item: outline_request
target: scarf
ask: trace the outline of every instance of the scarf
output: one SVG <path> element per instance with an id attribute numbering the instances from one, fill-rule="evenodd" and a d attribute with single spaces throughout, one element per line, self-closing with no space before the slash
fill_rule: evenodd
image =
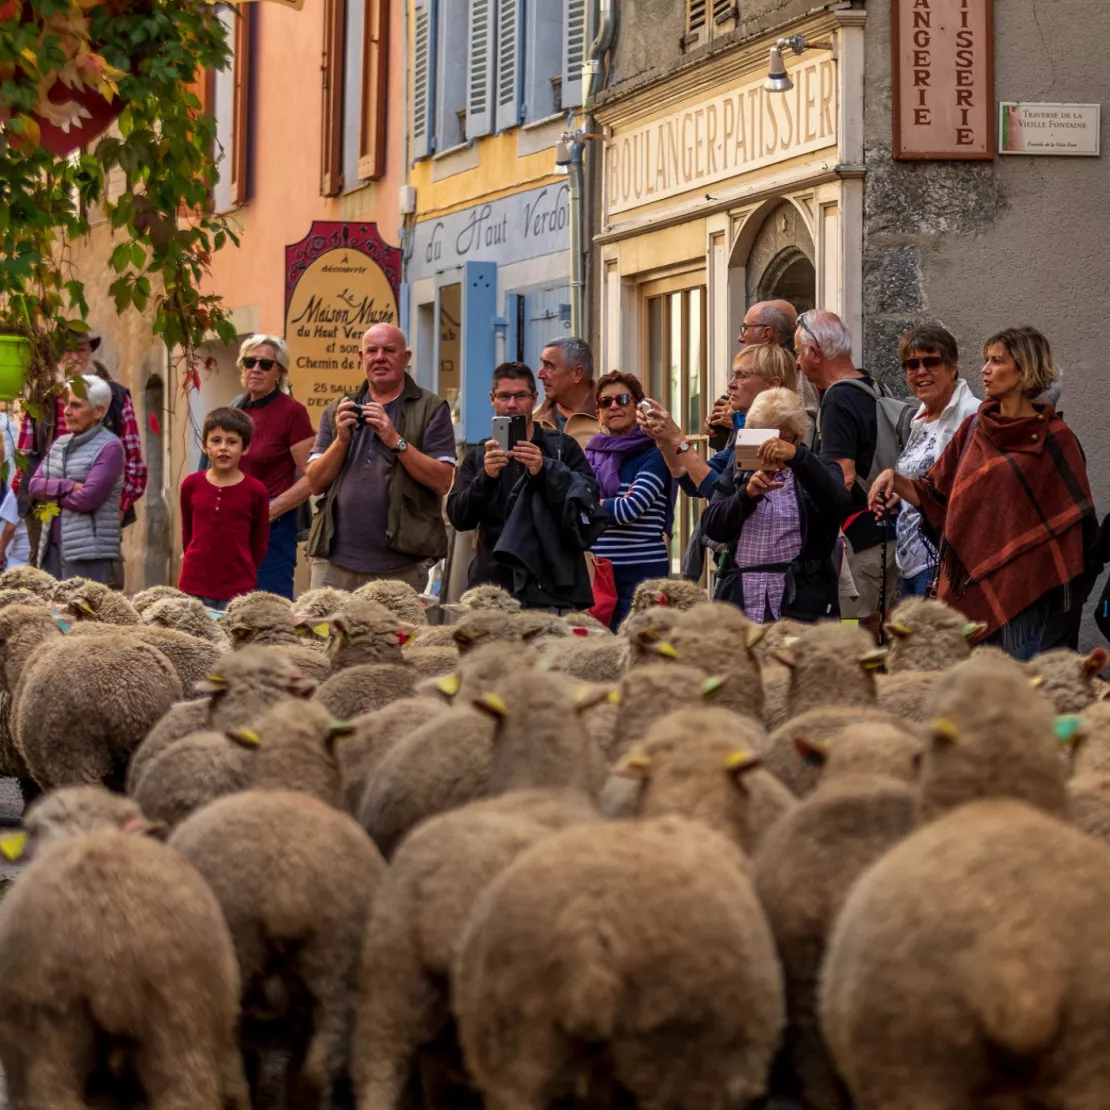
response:
<path id="1" fill-rule="evenodd" d="M 654 440 L 641 429 L 637 429 L 627 435 L 617 436 L 601 433 L 595 434 L 588 442 L 585 449 L 585 455 L 598 481 L 599 494 L 601 498 L 615 497 L 620 491 L 621 482 L 619 471 L 621 465 L 626 458 L 655 446 Z"/>
<path id="2" fill-rule="evenodd" d="M 1095 513 L 1082 453 L 1075 435 L 1049 404 L 1036 404 L 1033 417 L 1002 418 L 997 401 L 986 401 L 961 427 L 924 479 L 915 481 L 927 530 L 940 540 L 940 577 L 937 595 L 970 619 L 985 622 L 988 636 L 1050 591 L 1065 586 L 1084 571 L 1083 521 Z"/>

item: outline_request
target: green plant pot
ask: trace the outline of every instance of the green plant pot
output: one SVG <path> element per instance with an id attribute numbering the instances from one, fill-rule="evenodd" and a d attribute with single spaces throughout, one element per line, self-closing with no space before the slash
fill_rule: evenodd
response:
<path id="1" fill-rule="evenodd" d="M 31 343 L 21 335 L 0 335 L 0 401 L 10 401 L 19 396 L 24 386 L 31 357 Z"/>

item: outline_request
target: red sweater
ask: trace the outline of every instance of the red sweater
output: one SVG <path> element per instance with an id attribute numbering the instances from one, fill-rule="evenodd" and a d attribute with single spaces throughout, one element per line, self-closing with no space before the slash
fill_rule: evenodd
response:
<path id="1" fill-rule="evenodd" d="M 182 482 L 180 497 L 184 557 L 178 587 L 189 594 L 223 601 L 254 590 L 257 582 L 257 568 L 265 556 L 269 539 L 269 499 L 266 487 L 257 479 L 246 475 L 234 486 L 218 487 L 207 481 L 207 471 L 190 474 Z"/>

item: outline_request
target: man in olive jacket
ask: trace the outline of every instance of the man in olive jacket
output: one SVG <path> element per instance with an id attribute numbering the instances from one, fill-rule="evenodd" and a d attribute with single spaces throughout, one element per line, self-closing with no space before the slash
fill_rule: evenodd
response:
<path id="1" fill-rule="evenodd" d="M 404 333 L 392 325 L 378 324 L 366 331 L 359 348 L 367 381 L 354 399 L 345 397 L 327 406 L 305 471 L 313 494 L 325 494 L 314 519 L 305 553 L 313 557 L 311 588 L 327 586 L 349 590 L 378 579 L 399 579 L 422 591 L 426 586 L 428 565 L 446 554 L 447 542 L 442 513 L 443 498 L 452 485 L 456 458 L 454 431 L 447 402 L 416 384 L 406 371 L 411 358 Z"/>

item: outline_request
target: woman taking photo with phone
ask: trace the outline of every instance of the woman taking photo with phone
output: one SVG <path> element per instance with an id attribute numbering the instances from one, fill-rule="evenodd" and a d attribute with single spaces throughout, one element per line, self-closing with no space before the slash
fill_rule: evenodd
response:
<path id="1" fill-rule="evenodd" d="M 617 602 L 610 628 L 616 629 L 629 611 L 636 586 L 645 579 L 668 576 L 670 564 L 667 540 L 673 524 L 674 484 L 662 454 L 652 438 L 637 425 L 636 408 L 645 399 L 642 386 L 637 376 L 615 370 L 600 378 L 596 386 L 597 411 L 602 430 L 588 441 L 585 453 L 597 480 L 602 509 L 615 523 L 593 544 L 592 554 L 612 561 Z"/>

